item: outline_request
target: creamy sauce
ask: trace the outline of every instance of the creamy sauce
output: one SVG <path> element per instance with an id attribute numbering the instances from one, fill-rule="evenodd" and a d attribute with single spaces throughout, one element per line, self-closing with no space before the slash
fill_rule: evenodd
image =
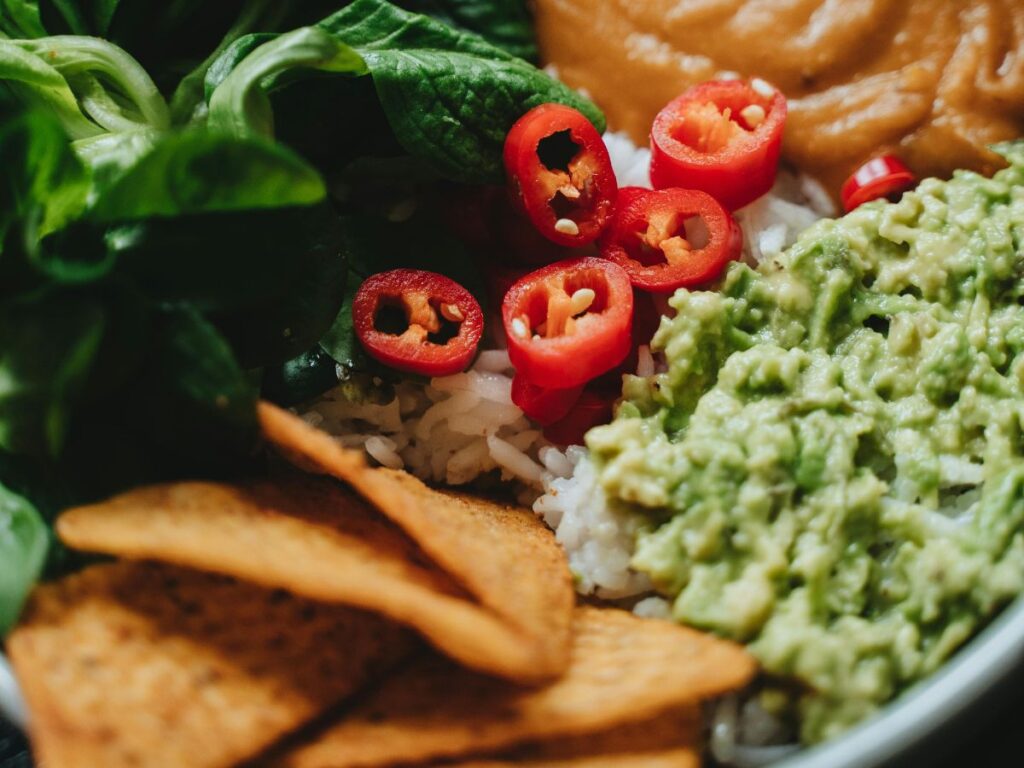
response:
<path id="1" fill-rule="evenodd" d="M 1024 134 L 1024 3 L 1019 0 L 657 0 L 536 0 L 536 22 L 542 56 L 569 85 L 585 89 L 606 112 L 611 129 L 627 131 L 637 143 L 647 143 L 651 121 L 662 106 L 690 85 L 731 72 L 768 79 L 788 94 L 790 106 L 784 149 L 786 157 L 804 171 L 818 176 L 834 192 L 857 165 L 881 152 L 895 152 L 920 175 L 948 176 L 957 167 L 989 172 L 1002 164 L 986 145 Z"/>

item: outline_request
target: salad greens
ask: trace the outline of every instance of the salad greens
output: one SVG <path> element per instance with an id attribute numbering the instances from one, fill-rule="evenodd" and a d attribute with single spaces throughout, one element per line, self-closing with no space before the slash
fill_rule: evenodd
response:
<path id="1" fill-rule="evenodd" d="M 474 35 L 430 18 L 412 14 L 381 0 L 359 0 L 325 19 L 317 26 L 268 39 L 267 35 L 240 37 L 210 69 L 207 78 L 210 125 L 238 135 L 255 134 L 270 136 L 273 130 L 273 109 L 266 93 L 327 71 L 347 80 L 369 73 L 394 136 L 408 155 L 421 159 L 441 177 L 468 183 L 496 183 L 502 180 L 501 150 L 507 130 L 520 115 L 543 102 L 557 101 L 578 108 L 601 129 L 605 126 L 600 112 L 582 96 L 551 79 L 526 62 Z M 337 114 L 341 97 L 335 102 L 319 105 Z"/>
<path id="2" fill-rule="evenodd" d="M 354 341 L 349 303 L 363 278 L 396 265 L 443 270 L 483 299 L 481 276 L 463 247 L 437 225 L 429 207 L 443 185 L 500 182 L 502 141 L 512 122 L 537 103 L 555 101 L 573 105 L 603 129 L 603 117 L 591 103 L 529 64 L 537 52 L 523 0 L 354 0 L 223 0 L 217 3 L 181 0 L 156 5 L 140 0 L 0 0 L 0 635 L 9 627 L 35 578 L 75 564 L 51 538 L 47 523 L 61 508 L 144 482 L 249 471 L 257 461 L 255 405 L 260 396 L 291 404 L 316 396 L 349 372 L 377 372 Z"/>

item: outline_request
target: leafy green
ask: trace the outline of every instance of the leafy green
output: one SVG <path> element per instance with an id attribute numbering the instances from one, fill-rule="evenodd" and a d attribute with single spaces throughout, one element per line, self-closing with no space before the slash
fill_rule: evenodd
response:
<path id="1" fill-rule="evenodd" d="M 273 115 L 269 99 L 263 88 L 263 82 L 295 68 L 358 75 L 366 73 L 365 64 L 356 52 L 336 38 L 317 28 L 307 27 L 285 34 L 260 46 L 242 59 L 213 92 L 209 105 L 209 122 L 212 127 L 239 135 L 253 133 L 273 137 Z"/>
<path id="2" fill-rule="evenodd" d="M 502 180 L 501 149 L 509 128 L 526 110 L 545 102 L 562 102 L 582 111 L 600 130 L 604 128 L 603 116 L 591 102 L 524 61 L 514 57 L 476 35 L 454 29 L 430 18 L 411 14 L 381 0 L 359 0 L 323 21 L 321 25 L 361 53 L 372 75 L 383 106 L 397 138 L 410 153 L 427 159 L 447 178 L 472 183 Z"/>
<path id="3" fill-rule="evenodd" d="M 104 318 L 101 310 L 91 301 L 73 296 L 55 294 L 31 303 L 14 302 L 0 308 L 0 450 L 39 455 L 55 455 L 61 450 L 68 427 L 69 412 L 76 397 L 81 391 L 94 361 L 103 334 Z"/>
<path id="4" fill-rule="evenodd" d="M 38 105 L 57 116 L 64 130 L 73 138 L 84 138 L 102 133 L 102 129 L 86 116 L 79 105 L 76 97 L 67 81 L 58 70 L 32 52 L 24 50 L 17 42 L 0 40 L 0 79 L 8 89 L 24 101 Z"/>
<path id="5" fill-rule="evenodd" d="M 429 17 L 410 13 L 382 0 L 357 0 L 318 24 L 344 49 L 339 54 L 324 37 L 305 29 L 256 45 L 262 38 L 241 38 L 210 68 L 207 80 L 211 123 L 238 134 L 272 135 L 273 111 L 265 93 L 317 74 L 314 70 L 341 70 L 336 76 L 351 78 L 361 72 L 353 57 L 358 54 L 371 76 L 381 105 L 397 141 L 410 155 L 422 159 L 444 178 L 471 183 L 493 182 L 502 179 L 501 151 L 507 130 L 524 112 L 543 102 L 562 102 L 581 110 L 601 130 L 604 126 L 603 116 L 592 103 L 531 65 L 472 33 L 457 29 Z M 340 104 L 308 102 L 308 110 L 338 111 Z M 347 120 L 358 120 L 359 114 L 346 115 Z"/>
<path id="6" fill-rule="evenodd" d="M 85 207 L 88 183 L 85 169 L 71 150 L 59 125 L 38 111 L 22 111 L 0 125 L 0 234 L 17 218 L 32 219 L 34 234 L 40 238 L 56 230 L 80 214 Z"/>
<path id="7" fill-rule="evenodd" d="M 460 27 L 480 35 L 490 42 L 517 57 L 534 62 L 538 54 L 530 15 L 523 0 L 403 0 L 397 3 L 408 11 L 425 14 L 454 27 Z"/>
<path id="8" fill-rule="evenodd" d="M 25 597 L 41 572 L 46 556 L 49 538 L 47 529 L 39 513 L 31 501 L 0 483 L 0 638 L 10 629 L 17 617 Z"/>
<path id="9" fill-rule="evenodd" d="M 95 130 L 119 131 L 148 126 L 160 129 L 169 127 L 169 112 L 165 101 L 149 76 L 133 58 L 120 48 L 104 40 L 82 36 L 60 36 L 30 40 L 0 41 L 0 79 L 20 79 L 23 85 L 22 93 L 29 96 L 34 95 L 57 104 L 72 137 L 81 138 L 92 134 L 82 134 L 75 111 L 93 121 Z M 69 93 L 74 101 L 68 104 Z"/>
<path id="10" fill-rule="evenodd" d="M 21 38 L 41 37 L 47 35 L 40 16 L 38 4 L 35 0 L 0 0 L 0 31 L 4 32 L 8 37 Z"/>
<path id="11" fill-rule="evenodd" d="M 244 210 L 316 203 L 325 197 L 326 191 L 320 175 L 285 147 L 253 138 L 235 138 L 206 131 L 191 131 L 171 135 L 158 142 L 149 152 L 141 156 L 101 192 L 91 210 L 91 218 L 98 221 L 112 221 L 216 211 Z"/>

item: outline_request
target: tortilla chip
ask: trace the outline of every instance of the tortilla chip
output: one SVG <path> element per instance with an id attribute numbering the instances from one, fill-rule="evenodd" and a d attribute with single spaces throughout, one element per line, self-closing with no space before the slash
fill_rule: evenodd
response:
<path id="1" fill-rule="evenodd" d="M 756 672 L 755 662 L 739 645 L 668 622 L 637 617 L 619 610 L 582 607 L 576 611 L 571 665 L 563 678 L 540 690 L 523 688 L 458 669 L 449 662 L 432 656 L 416 659 L 382 684 L 376 692 L 342 719 L 304 743 L 271 757 L 265 764 L 290 768 L 342 768 L 412 763 L 493 752 L 521 744 L 604 732 L 624 725 L 651 720 L 661 714 L 744 686 Z"/>
<path id="2" fill-rule="evenodd" d="M 562 736 L 556 739 L 524 745 L 502 756 L 502 760 L 512 760 L 530 762 L 548 760 L 570 760 L 598 756 L 629 755 L 638 757 L 644 754 L 684 749 L 695 750 L 700 743 L 703 721 L 699 703 L 690 703 L 661 713 L 651 719 L 626 723 L 601 732 L 572 736 Z"/>
<path id="3" fill-rule="evenodd" d="M 448 768 L 502 768 L 513 765 L 540 768 L 694 768 L 700 764 L 700 745 L 702 722 L 699 705 L 693 704 L 658 715 L 655 719 L 624 725 L 604 732 L 580 736 L 564 737 L 520 747 L 499 757 L 444 764 Z"/>
<path id="4" fill-rule="evenodd" d="M 434 562 L 517 634 L 517 641 L 504 647 L 499 663 L 480 668 L 517 681 L 541 681 L 561 674 L 568 665 L 574 593 L 566 557 L 549 529 L 528 510 L 456 493 L 431 489 L 406 472 L 367 468 L 361 452 L 342 448 L 331 437 L 288 412 L 264 402 L 259 404 L 259 416 L 265 437 L 295 463 L 344 480 L 407 533 Z"/>
<path id="5" fill-rule="evenodd" d="M 101 503 L 69 510 L 58 519 L 57 531 L 63 541 L 74 548 L 138 559 L 154 559 L 231 576 L 320 601 L 342 603 L 376 612 L 417 629 L 438 649 L 469 666 L 494 673 L 506 672 L 506 655 L 522 643 L 520 633 L 474 601 L 443 572 L 425 560 L 422 552 L 406 534 L 353 493 L 332 479 L 295 475 L 276 481 L 237 486 L 199 482 L 154 486 L 128 492 Z M 562 610 L 559 605 L 539 605 L 537 610 Z"/>
<path id="6" fill-rule="evenodd" d="M 63 580 L 36 588 L 20 625 L 8 639 L 8 651 L 32 714 L 31 735 L 38 762 L 56 768 L 119 768 L 123 766 L 186 766 L 202 768 L 235 765 L 352 694 L 408 654 L 413 645 L 408 633 L 368 613 L 315 603 L 223 578 L 158 564 L 118 563 L 95 566 Z"/>
<path id="7" fill-rule="evenodd" d="M 692 748 L 679 748 L 635 754 L 587 755 L 552 759 L 542 758 L 519 758 L 507 760 L 488 760 L 438 764 L 436 768 L 508 768 L 512 766 L 531 768 L 700 768 L 700 753 Z"/>

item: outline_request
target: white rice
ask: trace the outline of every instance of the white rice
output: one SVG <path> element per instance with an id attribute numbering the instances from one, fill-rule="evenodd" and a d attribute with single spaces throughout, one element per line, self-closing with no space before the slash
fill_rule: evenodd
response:
<path id="1" fill-rule="evenodd" d="M 638 520 L 609 506 L 595 467 L 582 446 L 571 447 L 564 451 L 547 443 L 541 432 L 511 401 L 512 370 L 506 351 L 489 349 L 480 354 L 470 371 L 421 383 L 409 381 L 396 385 L 393 397 L 381 405 L 350 397 L 344 384 L 322 396 L 305 411 L 304 417 L 346 446 L 362 446 L 373 459 L 386 467 L 403 468 L 429 482 L 463 486 L 491 473 L 510 486 L 520 502 L 531 506 L 556 533 L 556 538 L 566 550 L 579 592 L 610 599 L 629 597 L 651 591 L 647 577 L 629 568 Z M 798 234 L 820 217 L 835 213 L 827 194 L 813 182 L 782 171 L 772 191 L 735 214 L 744 231 L 744 258 L 753 264 L 772 258 L 794 242 Z M 606 133 L 604 137 L 619 185 L 649 187 L 649 149 L 635 146 L 625 133 Z M 638 601 L 635 610 L 643 615 L 669 617 L 669 605 L 659 597 Z M 640 349 L 637 375 L 648 376 L 655 374 L 659 363 L 646 346 Z M 969 474 L 970 468 L 949 466 L 948 473 L 953 479 Z"/>

